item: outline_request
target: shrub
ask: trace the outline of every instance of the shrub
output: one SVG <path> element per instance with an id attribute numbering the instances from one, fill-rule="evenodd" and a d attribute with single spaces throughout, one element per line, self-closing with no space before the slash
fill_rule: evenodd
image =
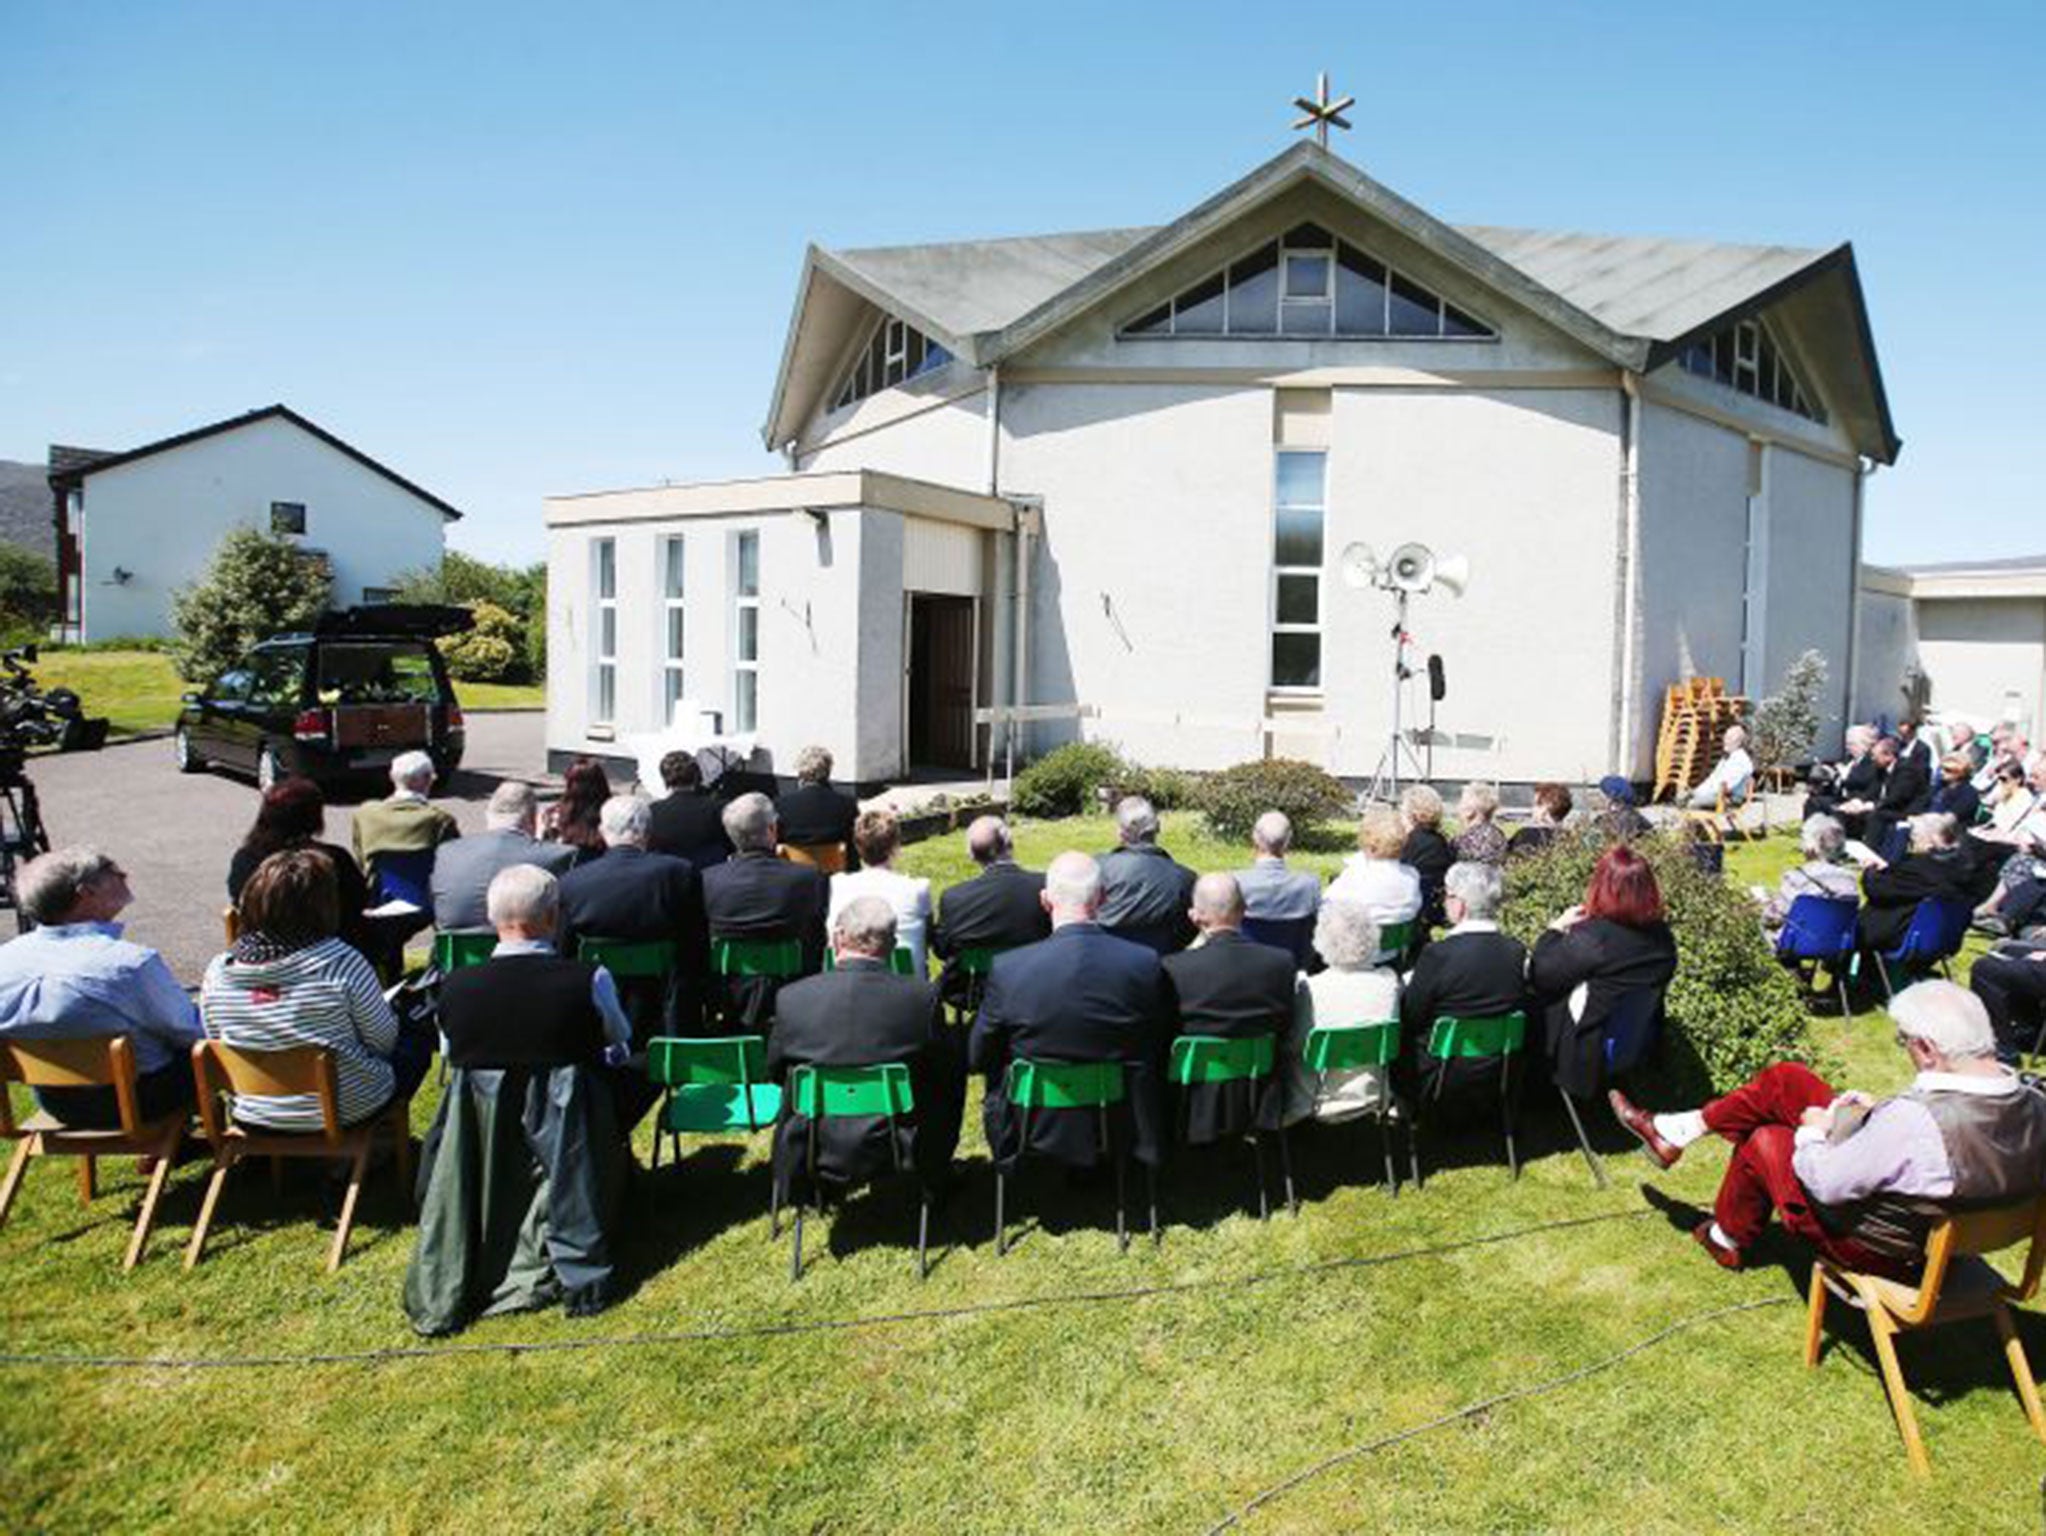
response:
<path id="1" fill-rule="evenodd" d="M 237 527 L 223 537 L 205 573 L 196 582 L 173 593 L 171 608 L 177 635 L 168 649 L 180 677 L 190 683 L 208 685 L 240 660 L 251 643 L 275 633 L 309 628 L 329 603 L 332 577 L 323 564 L 305 556 L 292 540 L 250 527 Z"/>
<path id="2" fill-rule="evenodd" d="M 1790 1059 L 1803 1060 L 1828 1077 L 1831 1065 L 1820 1056 L 1796 978 L 1775 961 L 1751 898 L 1721 877 L 1698 869 L 1686 841 L 1662 834 L 1638 838 L 1633 846 L 1651 861 L 1661 888 L 1678 946 L 1678 965 L 1667 995 L 1669 1029 L 1664 1049 L 1650 1074 L 1649 1093 L 1664 1102 L 1692 1104 L 1737 1086 L 1765 1066 Z M 1582 900 L 1594 864 L 1608 843 L 1590 836 L 1559 838 L 1543 851 L 1509 862 L 1502 926 L 1531 947 L 1557 914 Z"/>
<path id="3" fill-rule="evenodd" d="M 1352 798 L 1339 781 L 1318 766 L 1299 760 L 1278 758 L 1240 763 L 1201 780 L 1197 803 L 1214 835 L 1231 840 L 1246 840 L 1258 815 L 1273 808 L 1286 814 L 1293 823 L 1296 839 L 1312 834 L 1321 823 L 1347 809 Z"/>
<path id="4" fill-rule="evenodd" d="M 1129 765 L 1111 787 L 1111 798 L 1137 794 L 1147 799 L 1160 812 L 1187 808 L 1197 804 L 1200 782 L 1198 775 L 1176 768 Z"/>
<path id="5" fill-rule="evenodd" d="M 38 638 L 57 617 L 57 589 L 54 562 L 39 553 L 11 544 L 0 544 L 0 624 L 11 634 L 19 634 L 29 641 Z"/>
<path id="6" fill-rule="evenodd" d="M 452 677 L 457 681 L 493 683 L 515 681 L 523 671 L 522 634 L 518 618 L 492 602 L 479 602 L 470 607 L 475 626 L 466 632 L 444 638 L 438 642 Z"/>
<path id="7" fill-rule="evenodd" d="M 1012 790 L 1012 807 L 1021 814 L 1044 818 L 1081 814 L 1094 808 L 1100 788 L 1124 783 L 1131 770 L 1113 744 L 1104 742 L 1074 742 L 1059 747 L 1034 762 L 1017 775 Z"/>
<path id="8" fill-rule="evenodd" d="M 1779 692 L 1762 700 L 1752 713 L 1752 755 L 1760 770 L 1793 766 L 1810 754 L 1816 738 L 1821 714 L 1820 694 L 1828 672 L 1825 657 L 1816 650 L 1806 650 L 1788 666 Z"/>

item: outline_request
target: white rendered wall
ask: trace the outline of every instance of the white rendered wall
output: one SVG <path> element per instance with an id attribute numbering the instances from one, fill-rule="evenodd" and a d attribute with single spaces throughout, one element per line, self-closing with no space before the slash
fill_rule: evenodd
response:
<path id="1" fill-rule="evenodd" d="M 439 565 L 447 519 L 437 509 L 288 421 L 272 417 L 87 477 L 82 555 L 83 633 L 86 639 L 169 634 L 171 593 L 201 575 L 223 535 L 237 524 L 269 529 L 271 501 L 302 502 L 307 508 L 303 547 L 325 551 L 333 565 L 335 606 L 360 603 L 364 587 L 388 587 L 403 573 Z M 133 575 L 122 584 L 112 578 L 117 565 Z"/>
<path id="2" fill-rule="evenodd" d="M 1932 685 L 1931 708 L 1944 715 L 1959 714 L 1982 724 L 2004 717 L 2007 693 L 2016 693 L 2023 716 L 2036 724 L 2041 718 L 2042 674 L 2046 674 L 2046 602 L 2034 597 L 2011 598 L 1918 599 L 1915 605 L 1919 663 Z"/>
<path id="3" fill-rule="evenodd" d="M 1816 649 L 1827 659 L 1827 679 L 1817 741 L 1825 745 L 1840 736 L 1846 722 L 1847 663 L 1858 571 L 1853 544 L 1854 471 L 1776 445 L 1767 450 L 1766 486 L 1769 524 L 1765 693 L 1776 692 L 1789 665 L 1807 649 Z"/>
<path id="4" fill-rule="evenodd" d="M 1852 712 L 1856 720 L 1866 722 L 1885 715 L 1894 720 L 1903 702 L 1901 683 L 1907 669 L 1917 664 L 1918 650 L 1914 605 L 1909 596 L 1880 587 L 1863 585 L 1857 608 L 1858 642 L 1857 676 Z"/>

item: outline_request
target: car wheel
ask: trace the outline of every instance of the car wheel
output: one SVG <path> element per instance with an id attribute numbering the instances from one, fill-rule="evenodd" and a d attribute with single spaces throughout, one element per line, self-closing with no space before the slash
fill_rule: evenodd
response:
<path id="1" fill-rule="evenodd" d="M 181 725 L 174 732 L 174 758 L 178 771 L 182 773 L 197 773 L 206 766 L 205 760 L 196 752 L 187 729 Z"/>
<path id="2" fill-rule="evenodd" d="M 274 749 L 266 745 L 260 749 L 257 761 L 256 781 L 259 789 L 266 792 L 287 776 L 281 761 Z"/>

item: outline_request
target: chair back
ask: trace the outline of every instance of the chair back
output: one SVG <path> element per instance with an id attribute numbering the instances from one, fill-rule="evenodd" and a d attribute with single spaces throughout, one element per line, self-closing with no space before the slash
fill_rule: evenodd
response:
<path id="1" fill-rule="evenodd" d="M 840 1117 L 896 1117 L 914 1110 L 914 1099 L 908 1067 L 897 1062 L 861 1067 L 798 1066 L 791 1075 L 790 1090 L 795 1112 L 813 1120 Z"/>
<path id="2" fill-rule="evenodd" d="M 429 912 L 433 905 L 430 891 L 430 881 L 435 855 L 433 849 L 380 851 L 369 856 L 370 874 L 376 899 L 379 904 L 393 900 L 402 900 Z"/>
<path id="3" fill-rule="evenodd" d="M 803 845 L 783 843 L 779 847 L 780 857 L 787 861 L 812 867 L 827 875 L 844 872 L 847 862 L 843 845 L 834 843 Z"/>
<path id="4" fill-rule="evenodd" d="M 1297 966 L 1305 968 L 1311 954 L 1311 941 L 1316 919 L 1311 916 L 1294 919 L 1263 919 L 1244 917 L 1240 930 L 1247 939 L 1289 952 Z"/>
<path id="5" fill-rule="evenodd" d="M 1272 1034 L 1242 1037 L 1180 1036 L 1171 1043 L 1169 1075 L 1173 1083 L 1183 1085 L 1261 1079 L 1271 1074 L 1276 1058 L 1276 1040 Z"/>
<path id="6" fill-rule="evenodd" d="M 908 947 L 898 945 L 890 954 L 887 968 L 894 975 L 914 977 L 916 973 L 913 952 Z M 835 951 L 827 947 L 823 959 L 823 970 L 833 972 L 836 968 Z"/>
<path id="7" fill-rule="evenodd" d="M 218 1143 L 229 1128 L 217 1100 L 222 1093 L 243 1097 L 314 1096 L 320 1105 L 325 1139 L 338 1142 L 342 1132 L 337 1073 L 332 1052 L 324 1046 L 302 1045 L 271 1051 L 256 1051 L 209 1039 L 193 1046 L 193 1062 L 201 1122 L 209 1140 Z"/>
<path id="8" fill-rule="evenodd" d="M 1120 1061 L 1088 1062 L 1058 1062 L 1018 1058 L 1011 1061 L 1006 1072 L 1004 1096 L 1014 1107 L 1032 1109 L 1077 1109 L 1100 1108 L 1121 1103 L 1125 1097 L 1124 1066 Z"/>
<path id="9" fill-rule="evenodd" d="M 1397 1058 L 1400 1039 L 1400 1021 L 1394 1019 L 1350 1025 L 1317 1025 L 1309 1033 L 1303 1052 L 1303 1062 L 1309 1070 L 1318 1074 L 1391 1065 Z"/>
<path id="10" fill-rule="evenodd" d="M 711 942 L 712 967 L 715 974 L 727 977 L 795 978 L 802 973 L 801 943 L 794 937 L 713 938 Z"/>
<path id="11" fill-rule="evenodd" d="M 1382 963 L 1389 958 L 1397 960 L 1406 954 L 1410 946 L 1414 923 L 1410 920 L 1381 924 L 1379 932 L 1378 960 Z"/>
<path id="12" fill-rule="evenodd" d="M 1966 901 L 1941 898 L 1926 898 L 1918 904 L 1896 950 L 1884 958 L 1894 964 L 1934 963 L 1958 953 L 1965 939 L 1973 914 Z"/>
<path id="13" fill-rule="evenodd" d="M 492 957 L 498 938 L 493 929 L 441 931 L 436 934 L 433 951 L 433 961 L 436 969 L 444 974 L 488 961 Z"/>
<path id="14" fill-rule="evenodd" d="M 1779 959 L 1806 961 L 1841 961 L 1854 953 L 1859 902 L 1853 897 L 1830 897 L 1808 894 L 1794 897 L 1776 940 L 1775 953 Z"/>
<path id="15" fill-rule="evenodd" d="M 1959 1258 L 1997 1252 L 2023 1242 L 2030 1244 L 2018 1283 L 2005 1282 L 1998 1293 L 2003 1299 L 2023 1302 L 2036 1294 L 2046 1262 L 2046 1197 L 2037 1196 L 2001 1206 L 1950 1211 L 1938 1221 L 1927 1238 L 1925 1266 L 1917 1289 L 1915 1305 L 1899 1319 L 1908 1326 L 1925 1321 L 1937 1314 L 1942 1287 L 1952 1263 Z"/>
<path id="16" fill-rule="evenodd" d="M 31 1088 L 63 1089 L 113 1087 L 122 1131 L 133 1136 L 141 1126 L 136 1094 L 136 1073 L 131 1043 L 124 1034 L 99 1037 L 39 1040 L 23 1039 L 0 1039 L 0 1135 L 14 1136 L 16 1129 L 5 1084 L 17 1081 Z"/>
<path id="17" fill-rule="evenodd" d="M 1427 1045 L 1427 1055 L 1438 1060 L 1491 1058 L 1518 1054 L 1525 1043 L 1526 1023 L 1525 1014 L 1517 1010 L 1504 1015 L 1475 1018 L 1440 1016 L 1433 1023 Z"/>
<path id="18" fill-rule="evenodd" d="M 670 1090 L 659 1119 L 662 1130 L 699 1132 L 754 1131 L 772 1123 L 779 1115 L 782 1095 L 779 1086 L 766 1081 L 765 1041 L 758 1035 L 696 1038 L 657 1037 L 648 1043 L 646 1070 L 649 1081 Z"/>
<path id="19" fill-rule="evenodd" d="M 241 917 L 237 906 L 230 904 L 222 910 L 222 919 L 224 936 L 227 947 L 232 948 L 240 936 L 242 927 Z"/>
<path id="20" fill-rule="evenodd" d="M 956 957 L 960 971 L 969 976 L 984 978 L 990 974 L 996 955 L 1005 952 L 1005 947 L 984 946 L 962 949 Z"/>
<path id="21" fill-rule="evenodd" d="M 664 977 L 674 971 L 679 963 L 679 944 L 672 940 L 633 940 L 585 935 L 578 940 L 577 955 L 582 961 L 603 966 L 619 979 Z"/>
<path id="22" fill-rule="evenodd" d="M 1660 987 L 1649 987 L 1627 992 L 1618 999 L 1603 1024 L 1603 1054 L 1608 1075 L 1629 1073 L 1649 1056 L 1659 1041 L 1664 1020 L 1664 994 Z"/>

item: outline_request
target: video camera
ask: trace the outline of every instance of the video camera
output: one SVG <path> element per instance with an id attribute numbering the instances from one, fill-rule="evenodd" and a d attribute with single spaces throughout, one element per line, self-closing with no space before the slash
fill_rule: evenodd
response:
<path id="1" fill-rule="evenodd" d="M 105 745 L 109 722 L 105 717 L 85 718 L 79 696 L 69 688 L 40 689 L 28 669 L 38 658 L 37 648 L 32 644 L 0 653 L 0 666 L 6 674 L 0 678 L 0 775 L 11 779 L 20 775 L 28 750 L 40 748 L 62 752 L 97 751 Z"/>

